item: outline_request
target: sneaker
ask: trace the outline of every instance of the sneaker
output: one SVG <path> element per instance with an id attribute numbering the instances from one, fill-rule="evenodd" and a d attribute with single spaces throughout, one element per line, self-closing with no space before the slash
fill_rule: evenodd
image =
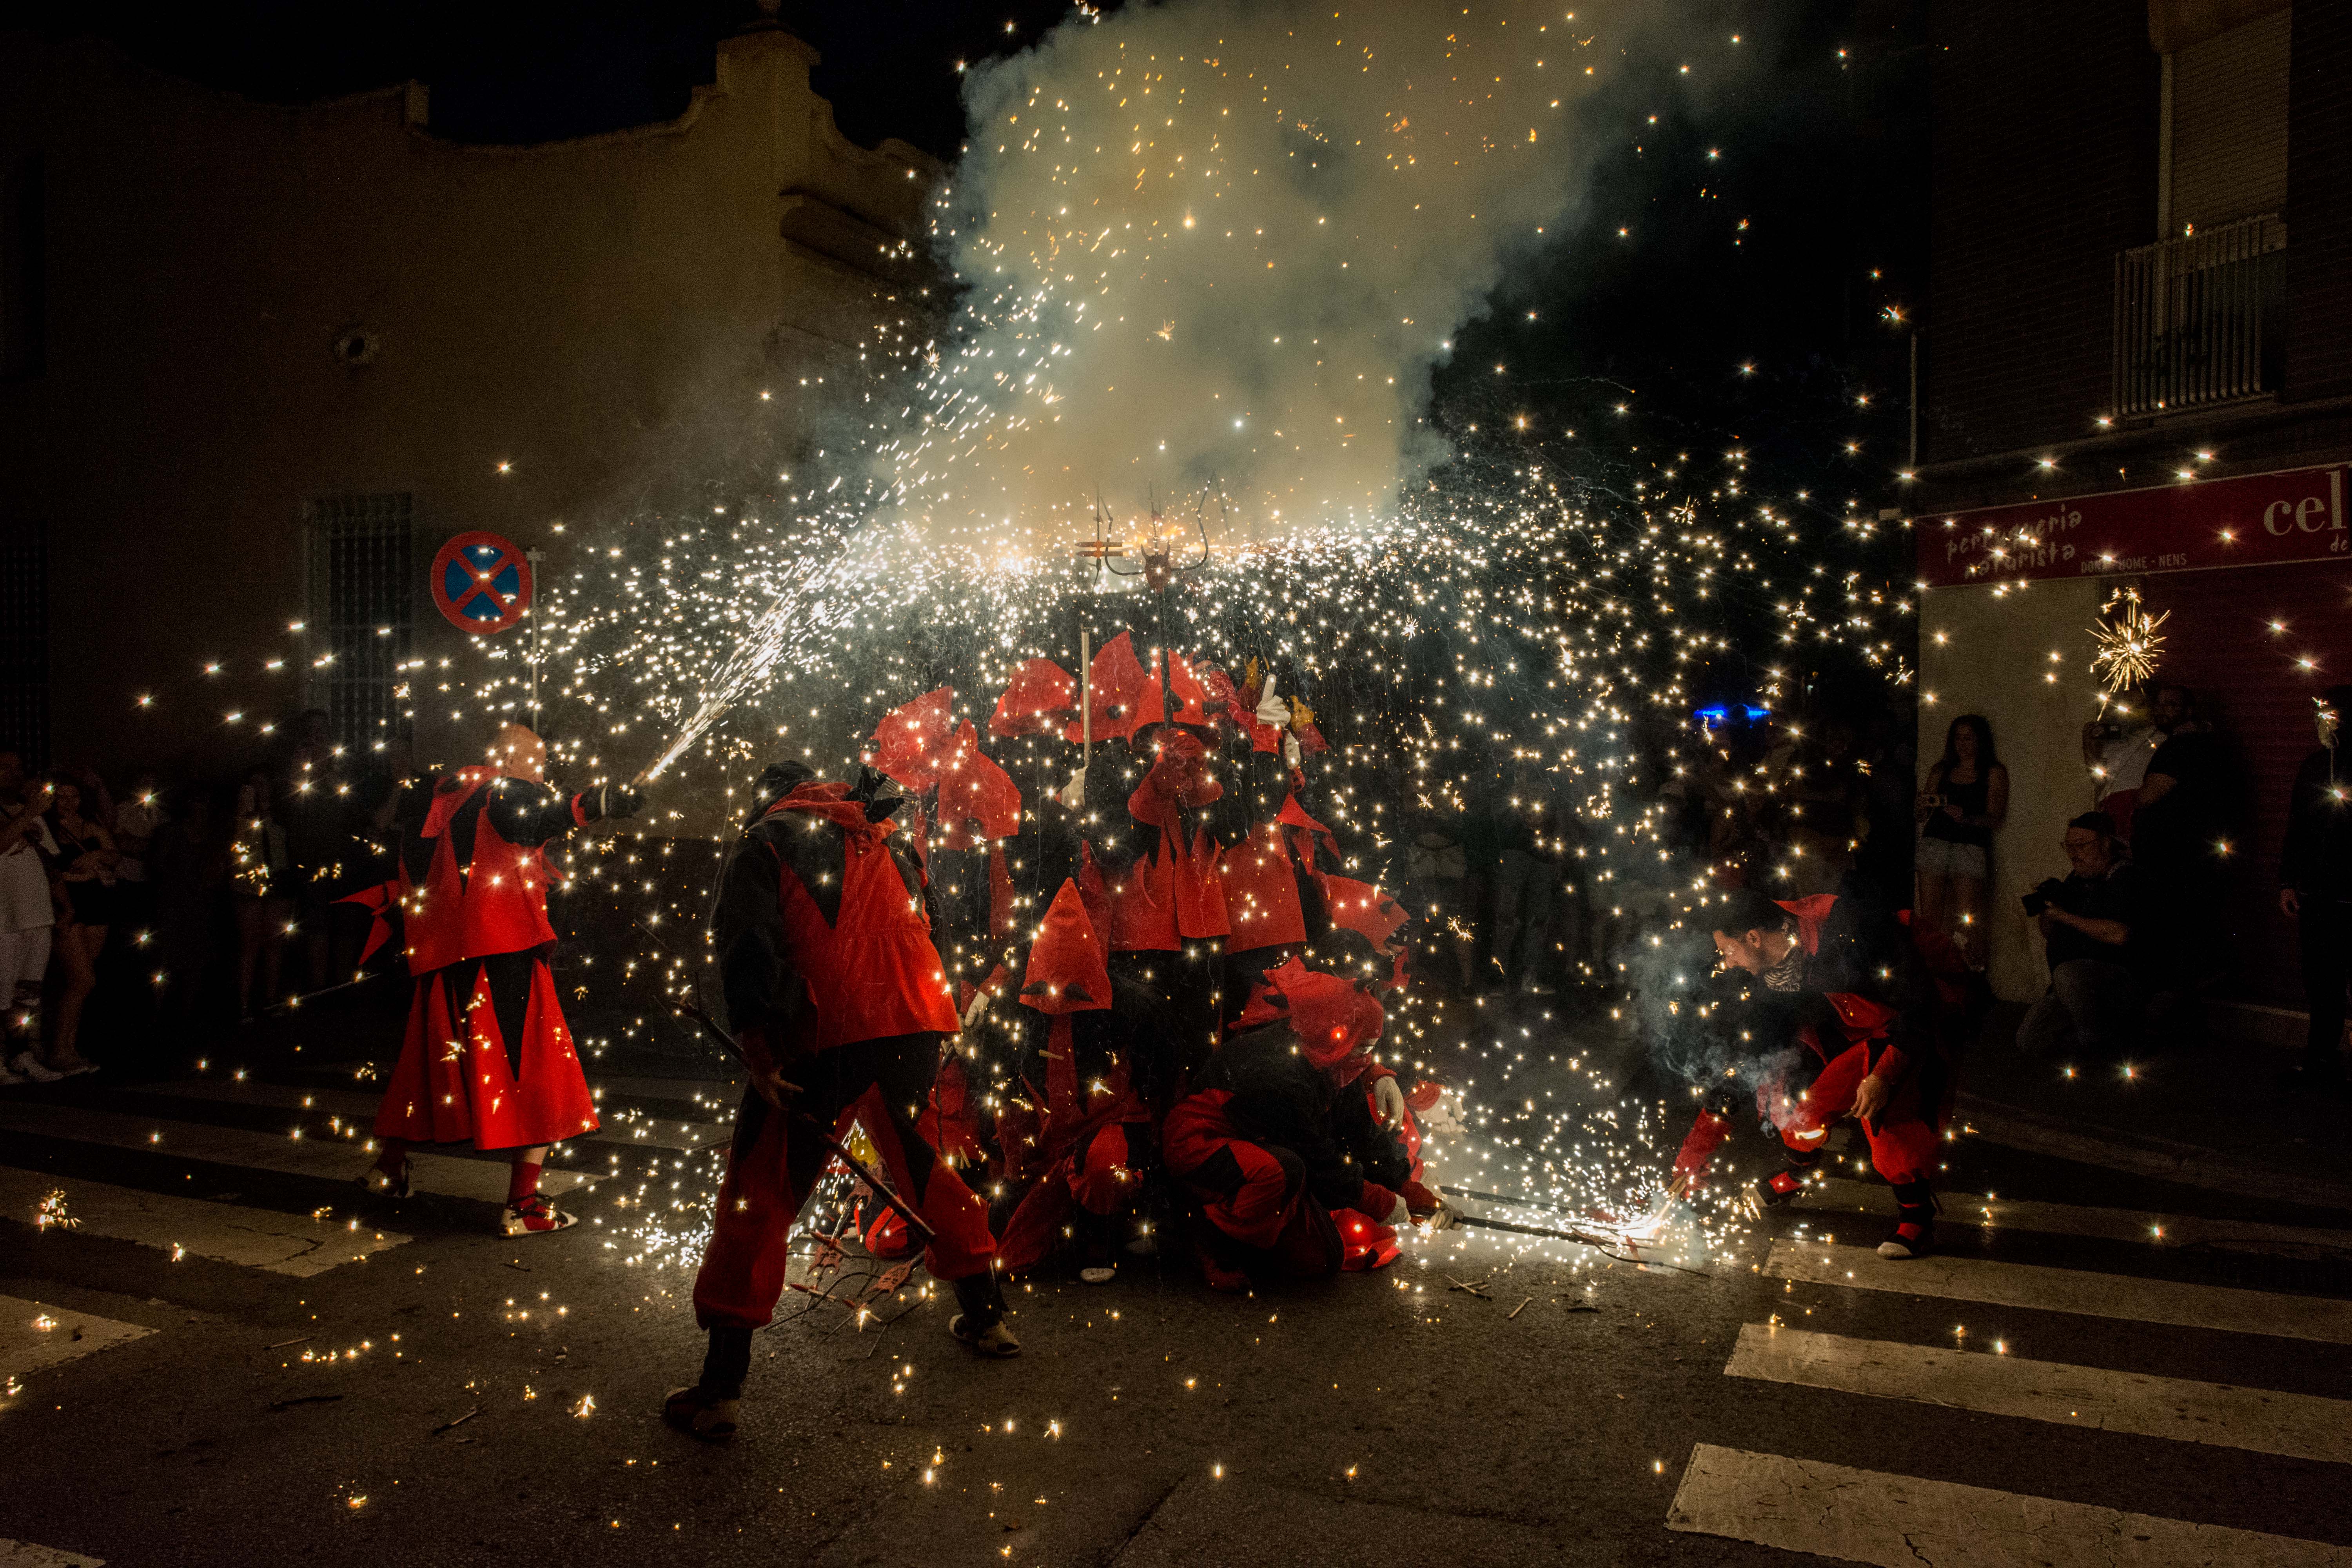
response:
<path id="1" fill-rule="evenodd" d="M 1880 1257 L 1895 1260 L 1916 1259 L 1927 1256 L 1934 1250 L 1934 1218 L 1932 1210 L 1919 1211 L 1898 1209 L 1899 1222 L 1895 1231 L 1875 1248 Z"/>
<path id="2" fill-rule="evenodd" d="M 96 1073 L 100 1070 L 99 1064 L 77 1056 L 69 1059 L 53 1064 L 51 1068 L 61 1078 L 68 1078 Z"/>
<path id="3" fill-rule="evenodd" d="M 507 1206 L 502 1216 L 502 1234 L 510 1237 L 549 1233 L 571 1227 L 578 1223 L 576 1216 L 555 1207 L 543 1194 L 535 1194 Z"/>
<path id="4" fill-rule="evenodd" d="M 973 1326 L 966 1314 L 960 1313 L 952 1318 L 949 1326 L 952 1336 L 977 1353 L 990 1358 L 1002 1359 L 1018 1356 L 1021 1346 L 1002 1320 L 983 1329 Z"/>
<path id="5" fill-rule="evenodd" d="M 32 1080 L 11 1070 L 4 1062 L 0 1062 L 0 1087 L 20 1086 Z"/>
<path id="6" fill-rule="evenodd" d="M 22 1052 L 8 1064 L 15 1073 L 36 1083 L 53 1083 L 60 1080 L 67 1075 L 51 1069 L 34 1057 L 30 1051 Z"/>
<path id="7" fill-rule="evenodd" d="M 697 1385 L 672 1390 L 664 1401 L 663 1418 L 672 1427 L 708 1444 L 727 1444 L 736 1436 L 740 1399 L 715 1397 Z"/>
<path id="8" fill-rule="evenodd" d="M 1764 1206 L 1776 1207 L 1790 1202 L 1808 1185 L 1809 1168 L 1791 1167 L 1758 1182 L 1754 1189 L 1757 1199 Z"/>

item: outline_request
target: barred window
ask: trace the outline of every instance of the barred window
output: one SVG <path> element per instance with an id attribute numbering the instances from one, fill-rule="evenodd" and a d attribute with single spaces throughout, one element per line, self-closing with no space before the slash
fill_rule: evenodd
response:
<path id="1" fill-rule="evenodd" d="M 330 497 L 312 501 L 308 509 L 310 563 L 310 623 L 314 700 L 329 712 L 334 736 L 355 758 L 403 752 L 410 727 L 397 692 L 413 642 L 413 590 L 418 574 L 413 557 L 412 497 L 406 493 Z"/>

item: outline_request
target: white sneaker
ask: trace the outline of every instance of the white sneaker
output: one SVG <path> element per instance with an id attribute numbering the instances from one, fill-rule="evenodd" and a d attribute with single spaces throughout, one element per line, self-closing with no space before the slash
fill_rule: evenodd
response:
<path id="1" fill-rule="evenodd" d="M 31 1080 L 13 1071 L 4 1063 L 0 1063 L 0 1087 L 20 1086 Z"/>
<path id="2" fill-rule="evenodd" d="M 65 1075 L 53 1071 L 27 1051 L 20 1054 L 8 1064 L 17 1075 L 37 1083 L 53 1083 L 60 1080 Z"/>

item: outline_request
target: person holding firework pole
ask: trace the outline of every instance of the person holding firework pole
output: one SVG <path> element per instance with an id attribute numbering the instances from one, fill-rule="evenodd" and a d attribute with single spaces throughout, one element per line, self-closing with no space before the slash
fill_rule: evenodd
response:
<path id="1" fill-rule="evenodd" d="M 1933 1250 L 1936 1205 L 1931 1184 L 1954 1086 L 1953 1059 L 1974 985 L 1961 957 L 1939 933 L 1890 942 L 1874 952 L 1847 900 L 1829 894 L 1782 902 L 1746 888 L 1726 894 L 1711 925 L 1723 966 L 1748 976 L 1748 994 L 1733 1011 L 1755 1059 L 1756 1103 L 1765 1124 L 1787 1147 L 1787 1167 L 1758 1184 L 1757 1197 L 1768 1206 L 1788 1202 L 1807 1184 L 1835 1122 L 1850 1116 L 1861 1128 L 1875 1170 L 1895 1188 L 1898 1224 L 1877 1251 L 1889 1258 L 1914 1258 Z M 1677 1157 L 1668 1192 L 1678 1198 L 1697 1187 L 1732 1124 L 1729 1098 L 1720 1097 L 1702 1110 Z"/>
<path id="2" fill-rule="evenodd" d="M 954 1337 L 985 1357 L 1013 1357 L 1020 1347 L 1006 1327 L 986 1205 L 923 1135 L 917 1121 L 940 1067 L 941 1043 L 960 1024 L 932 933 L 925 877 L 912 853 L 893 838 L 898 796 L 875 797 L 883 776 L 868 771 L 858 787 L 818 781 L 804 764 L 784 762 L 762 773 L 753 810 L 723 873 L 713 932 L 726 1009 L 748 1081 L 694 1294 L 698 1322 L 710 1336 L 700 1382 L 667 1395 L 665 1420 L 706 1442 L 732 1437 L 754 1332 L 770 1321 L 785 1286 L 791 1229 L 840 1139 L 854 1121 L 866 1133 L 895 1191 L 932 1232 L 924 1267 L 953 1289 L 961 1310 L 949 1323 Z"/>
<path id="3" fill-rule="evenodd" d="M 550 1143 L 596 1131 L 599 1122 L 547 962 L 556 939 L 547 913 L 545 844 L 578 826 L 635 814 L 644 797 L 627 785 L 605 785 L 564 796 L 543 783 L 546 745 L 530 729 L 509 723 L 499 731 L 486 765 L 458 768 L 413 795 L 400 820 L 397 879 L 344 900 L 368 908 L 378 917 L 362 962 L 386 938 L 394 908 L 403 915 L 404 955 L 416 985 L 405 1037 L 374 1123 L 379 1160 L 362 1180 L 373 1190 L 404 1197 L 411 1183 L 407 1152 L 412 1144 L 469 1141 L 478 1149 L 511 1151 L 511 1180 L 501 1228 L 509 1237 L 549 1233 L 576 1223 L 538 1191 Z"/>

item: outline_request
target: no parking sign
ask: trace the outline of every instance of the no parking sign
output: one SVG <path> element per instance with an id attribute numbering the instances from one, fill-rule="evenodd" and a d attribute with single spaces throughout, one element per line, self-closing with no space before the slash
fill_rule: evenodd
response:
<path id="1" fill-rule="evenodd" d="M 483 531 L 455 535 L 441 548 L 431 565 L 429 582 L 434 601 L 446 620 L 462 630 L 485 635 L 501 632 L 520 621 L 531 602 L 533 588 L 531 567 L 525 552 L 505 538 Z"/>

